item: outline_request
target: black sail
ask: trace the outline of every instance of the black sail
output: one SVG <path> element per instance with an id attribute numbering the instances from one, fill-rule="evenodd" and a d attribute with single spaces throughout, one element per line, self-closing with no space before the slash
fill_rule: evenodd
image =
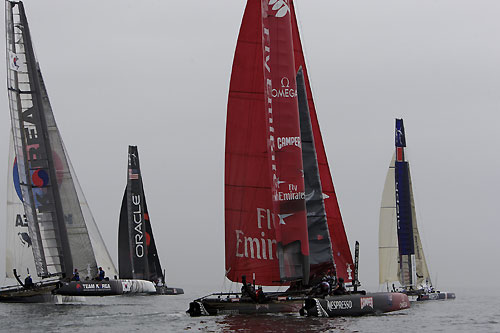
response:
<path id="1" fill-rule="evenodd" d="M 127 185 L 124 195 L 120 214 L 119 229 L 119 273 L 121 278 L 126 278 L 143 279 L 152 281 L 156 281 L 160 279 L 164 280 L 162 270 L 153 235 L 146 202 L 140 168 L 138 150 L 136 146 L 129 146 L 128 157 L 128 164 Z"/>
<path id="2" fill-rule="evenodd" d="M 153 234 L 146 201 L 146 200 L 143 188 L 144 208 L 144 219 L 146 228 L 147 246 L 148 259 L 149 273 L 149 281 L 156 281 L 160 279 L 165 282 L 162 269 L 159 258 Z"/>
<path id="3" fill-rule="evenodd" d="M 129 238 L 129 226 L 127 196 L 127 188 L 125 188 L 120 214 L 119 222 L 118 243 L 119 274 L 119 277 L 123 279 L 133 279 L 132 270 L 132 255 Z"/>
<path id="4" fill-rule="evenodd" d="M 304 172 L 305 192 L 309 240 L 311 280 L 330 270 L 334 271 L 334 262 L 331 242 L 329 233 L 321 183 L 310 117 L 305 84 L 302 68 L 299 68 L 297 75 L 297 92 L 299 108 L 302 154 Z"/>

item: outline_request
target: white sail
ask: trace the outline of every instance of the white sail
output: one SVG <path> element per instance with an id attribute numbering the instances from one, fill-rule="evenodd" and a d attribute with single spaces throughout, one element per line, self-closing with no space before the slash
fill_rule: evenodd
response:
<path id="1" fill-rule="evenodd" d="M 411 177 L 410 166 L 408 162 L 408 167 L 410 190 L 410 194 L 412 213 L 414 243 L 415 253 L 416 282 L 416 286 L 421 286 L 432 285 L 431 280 L 429 272 L 425 258 L 417 224 L 417 219 L 414 200 L 413 189 Z"/>
<path id="2" fill-rule="evenodd" d="M 388 170 L 384 187 L 383 192 L 380 212 L 379 229 L 379 284 L 390 284 L 395 282 L 399 282 L 399 255 L 397 231 L 396 203 L 395 192 L 395 154 L 394 154 Z"/>
<path id="3" fill-rule="evenodd" d="M 6 228 L 6 262 L 6 278 L 15 278 L 13 271 L 16 268 L 18 276 L 25 277 L 28 273 L 32 275 L 33 280 L 36 280 L 36 270 L 33 256 L 31 236 L 29 236 L 28 223 L 24 211 L 24 207 L 21 199 L 22 197 L 17 170 L 17 165 L 14 169 L 15 162 L 16 164 L 13 140 L 11 131 L 10 139 L 8 165 L 7 186 L 7 205 Z"/>
<path id="4" fill-rule="evenodd" d="M 100 233 L 85 196 L 77 178 L 69 157 L 68 156 L 69 167 L 77 193 L 83 215 L 91 241 L 97 265 L 103 267 L 108 277 L 112 278 L 119 275 Z M 67 156 L 66 148 L 64 147 Z"/>

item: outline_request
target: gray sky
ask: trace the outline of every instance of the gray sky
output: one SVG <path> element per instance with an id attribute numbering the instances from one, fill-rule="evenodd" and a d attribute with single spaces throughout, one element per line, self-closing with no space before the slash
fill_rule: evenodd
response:
<path id="1" fill-rule="evenodd" d="M 500 2 L 493 0 L 357 0 L 295 0 L 320 125 L 349 241 L 361 242 L 360 277 L 366 288 L 375 289 L 378 284 L 378 218 L 383 185 L 394 146 L 394 117 L 404 117 L 421 236 L 432 276 L 442 288 L 461 286 L 466 278 L 497 280 L 500 274 L 496 259 L 500 247 L 497 240 L 500 175 L 500 155 L 497 151 L 500 111 Z M 245 4 L 243 0 L 196 1 L 124 0 L 95 1 L 27 0 L 25 4 L 35 47 L 58 124 L 79 179 L 102 234 L 116 263 L 118 217 L 126 179 L 127 145 L 138 145 L 148 206 L 161 261 L 167 270 L 167 283 L 181 287 L 186 283 L 198 283 L 201 278 L 216 291 L 224 279 L 223 176 L 226 105 L 232 60 Z M 10 123 L 6 88 L 0 97 L 4 112 L 0 112 L 0 157 L 0 175 L 6 175 Z M 0 190 L 0 210 L 5 212 L 5 190 Z M 4 270 L 3 257 L 4 249 L 0 246 L 0 273 Z M 0 176 L 0 189 L 5 189 L 6 176 Z M 0 77 L 6 78 L 5 65 L 1 65 Z"/>

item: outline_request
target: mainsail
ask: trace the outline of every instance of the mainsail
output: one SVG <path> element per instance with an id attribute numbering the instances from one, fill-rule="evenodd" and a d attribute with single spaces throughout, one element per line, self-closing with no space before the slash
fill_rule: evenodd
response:
<path id="1" fill-rule="evenodd" d="M 155 281 L 161 278 L 164 282 L 164 278 L 153 235 L 151 225 L 147 208 L 140 168 L 138 150 L 136 146 L 129 146 L 128 155 L 128 170 L 127 184 L 122 203 L 119 225 L 119 237 L 118 241 L 119 253 L 119 268 L 120 278 L 144 279 L 146 280 Z"/>
<path id="2" fill-rule="evenodd" d="M 290 8 L 286 2 L 271 2 L 264 0 L 248 0 L 240 31 L 234 59 L 229 93 L 226 132 L 225 190 L 226 262 L 226 276 L 233 281 L 241 281 L 242 275 L 255 278 L 256 283 L 266 285 L 279 285 L 288 280 L 300 279 L 307 284 L 309 276 L 309 255 L 301 147 L 293 52 Z"/>
<path id="3" fill-rule="evenodd" d="M 98 257 L 113 274 L 114 267 L 100 236 L 94 232 L 92 241 L 85 221 L 90 212 L 77 181 L 55 121 L 41 72 L 33 50 L 28 23 L 22 2 L 14 2 L 6 1 L 7 69 L 7 79 L 12 129 L 19 180 L 19 186 L 22 197 L 37 274 L 42 278 L 51 276 L 70 277 L 75 267 L 80 271 L 81 276 L 93 277 L 97 275 L 97 267 L 94 246 L 98 248 Z M 90 224 L 94 226 L 93 218 Z"/>
<path id="4" fill-rule="evenodd" d="M 354 265 L 338 202 L 324 146 L 314 102 L 300 36 L 299 30 L 295 13 L 295 7 L 292 1 L 289 2 L 292 20 L 291 19 L 294 51 L 295 67 L 296 71 L 302 68 L 312 128 L 322 190 L 328 225 L 336 269 L 336 275 L 343 278 L 347 282 L 352 281 Z"/>
<path id="5" fill-rule="evenodd" d="M 6 241 L 6 269 L 5 273 L 7 278 L 15 278 L 13 271 L 16 269 L 18 274 L 24 275 L 30 273 L 35 279 L 36 270 L 33 257 L 32 246 L 32 241 L 28 229 L 28 222 L 25 215 L 22 200 L 22 194 L 19 181 L 17 162 L 14 151 L 12 133 L 11 131 L 9 149 L 7 187 L 7 202 L 6 231 L 5 235 Z"/>
<path id="6" fill-rule="evenodd" d="M 396 149 L 388 171 L 382 198 L 379 229 L 379 280 L 380 284 L 399 281 L 402 286 L 406 287 L 431 284 L 430 277 L 424 255 L 417 225 L 409 162 L 406 161 L 405 154 L 406 141 L 403 119 L 396 119 L 395 145 Z"/>

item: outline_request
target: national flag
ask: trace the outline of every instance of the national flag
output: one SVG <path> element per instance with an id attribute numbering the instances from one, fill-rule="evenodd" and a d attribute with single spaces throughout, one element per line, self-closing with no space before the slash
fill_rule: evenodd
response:
<path id="1" fill-rule="evenodd" d="M 139 173 L 137 169 L 129 169 L 129 179 L 133 180 L 137 180 L 139 177 Z"/>

